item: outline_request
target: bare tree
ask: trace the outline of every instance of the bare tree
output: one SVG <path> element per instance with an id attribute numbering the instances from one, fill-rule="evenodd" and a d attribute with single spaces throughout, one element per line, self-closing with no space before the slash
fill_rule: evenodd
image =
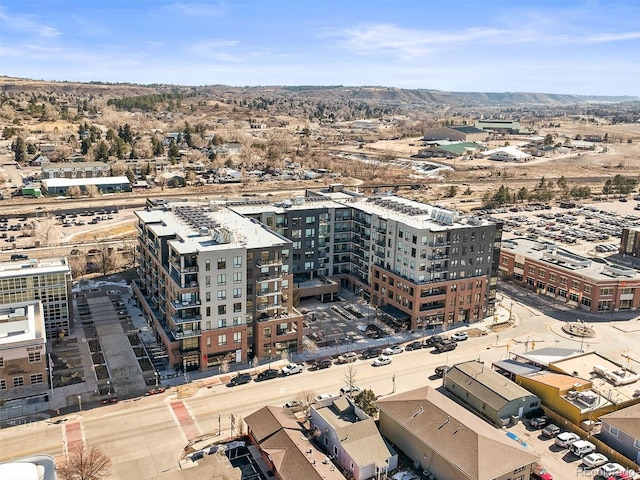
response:
<path id="1" fill-rule="evenodd" d="M 344 374 L 344 378 L 345 382 L 348 386 L 350 391 L 349 390 L 348 396 L 351 397 L 352 395 L 351 389 L 355 386 L 355 382 L 357 371 L 357 369 L 353 363 L 349 363 Z"/>
<path id="2" fill-rule="evenodd" d="M 62 466 L 58 468 L 58 472 L 62 480 L 100 480 L 108 477 L 110 473 L 111 464 L 110 460 L 99 447 L 91 447 L 87 449 L 81 445 L 69 453 L 68 457 Z"/>
<path id="3" fill-rule="evenodd" d="M 107 242 L 103 240 L 97 240 L 99 243 L 97 247 L 98 252 L 94 254 L 97 263 L 100 268 L 101 273 L 105 275 L 114 269 L 117 264 L 115 252 L 114 247 Z"/>
<path id="4" fill-rule="evenodd" d="M 71 272 L 73 278 L 76 279 L 82 276 L 86 271 L 87 265 L 86 256 L 83 254 L 79 254 L 77 255 L 71 255 L 67 258 Z"/>
<path id="5" fill-rule="evenodd" d="M 315 392 L 314 392 L 310 390 L 305 390 L 301 391 L 299 400 L 302 402 L 305 413 L 305 415 L 309 415 L 310 406 L 313 404 L 315 396 L 316 396 Z"/>
<path id="6" fill-rule="evenodd" d="M 72 198 L 78 198 L 82 195 L 82 191 L 80 187 L 76 185 L 72 185 L 74 186 L 69 187 L 67 191 L 67 196 L 71 197 Z"/>
<path id="7" fill-rule="evenodd" d="M 97 186 L 92 184 L 90 185 L 86 185 L 85 188 L 85 192 L 90 198 L 94 198 L 98 196 L 99 194 L 99 190 Z"/>

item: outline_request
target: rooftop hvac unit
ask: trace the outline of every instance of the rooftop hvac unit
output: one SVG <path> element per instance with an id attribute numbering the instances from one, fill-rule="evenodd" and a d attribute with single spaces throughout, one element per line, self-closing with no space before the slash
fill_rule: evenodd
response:
<path id="1" fill-rule="evenodd" d="M 577 396 L 577 400 L 587 405 L 592 406 L 596 404 L 598 397 L 598 395 L 593 392 L 589 391 L 584 391 L 586 392 L 580 392 Z"/>
<path id="2" fill-rule="evenodd" d="M 567 396 L 568 399 L 573 400 L 577 397 L 578 392 L 574 390 L 569 390 Z"/>

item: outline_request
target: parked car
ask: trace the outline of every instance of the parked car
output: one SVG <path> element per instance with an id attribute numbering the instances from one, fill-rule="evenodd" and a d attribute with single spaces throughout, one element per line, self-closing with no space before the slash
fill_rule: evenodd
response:
<path id="1" fill-rule="evenodd" d="M 564 432 L 559 434 L 555 438 L 555 444 L 560 447 L 565 448 L 569 447 L 573 442 L 580 440 L 580 438 L 577 434 L 570 432 Z"/>
<path id="2" fill-rule="evenodd" d="M 579 440 L 572 443 L 569 448 L 572 453 L 577 456 L 581 458 L 596 451 L 596 447 L 593 443 L 583 440 Z"/>
<path id="3" fill-rule="evenodd" d="M 186 456 L 186 458 L 190 459 L 192 462 L 196 462 L 196 461 L 201 459 L 204 457 L 205 453 L 203 450 L 199 450 L 191 453 Z"/>
<path id="4" fill-rule="evenodd" d="M 302 402 L 298 400 L 291 400 L 284 405 L 284 408 L 287 408 L 295 412 L 302 410 L 304 406 Z"/>
<path id="5" fill-rule="evenodd" d="M 543 467 L 539 464 L 535 462 L 532 466 L 531 474 L 531 478 L 535 479 L 544 480 L 553 480 L 553 478 L 551 474 Z"/>
<path id="6" fill-rule="evenodd" d="M 286 376 L 297 374 L 301 373 L 304 369 L 302 365 L 294 363 L 291 363 L 286 366 L 282 368 L 282 374 Z"/>
<path id="7" fill-rule="evenodd" d="M 382 348 L 378 347 L 369 347 L 362 352 L 362 357 L 365 359 L 375 358 L 382 354 Z"/>
<path id="8" fill-rule="evenodd" d="M 435 351 L 438 353 L 446 352 L 451 351 L 457 348 L 457 343 L 449 340 L 447 340 L 436 345 Z"/>
<path id="9" fill-rule="evenodd" d="M 557 425 L 553 424 L 548 425 L 542 429 L 542 435 L 549 438 L 552 438 L 559 434 L 561 430 Z"/>
<path id="10" fill-rule="evenodd" d="M 622 472 L 626 472 L 626 468 L 617 463 L 607 463 L 603 465 L 599 468 L 598 474 L 606 479 L 610 477 L 619 476 Z"/>
<path id="11" fill-rule="evenodd" d="M 325 400 L 338 397 L 338 395 L 333 393 L 322 393 L 324 394 L 317 395 L 315 398 L 315 402 L 321 402 L 324 400 Z"/>
<path id="12" fill-rule="evenodd" d="M 550 422 L 549 418 L 546 416 L 540 416 L 542 417 L 537 417 L 532 419 L 530 422 L 531 427 L 535 429 L 540 429 L 546 427 Z"/>
<path id="13" fill-rule="evenodd" d="M 333 363 L 332 359 L 327 357 L 328 358 L 324 358 L 318 359 L 314 362 L 313 370 L 317 370 L 329 368 L 333 365 Z"/>
<path id="14" fill-rule="evenodd" d="M 372 365 L 375 366 L 381 366 L 390 364 L 392 362 L 392 358 L 386 355 L 382 355 L 377 358 L 374 361 Z"/>
<path id="15" fill-rule="evenodd" d="M 414 473 L 410 471 L 402 471 L 394 474 L 391 478 L 393 480 L 419 480 L 419 477 Z"/>
<path id="16" fill-rule="evenodd" d="M 458 342 L 456 341 L 464 341 L 468 339 L 468 334 L 465 332 L 457 332 L 453 334 L 452 333 L 451 340 Z"/>
<path id="17" fill-rule="evenodd" d="M 231 379 L 231 381 L 226 386 L 231 387 L 251 382 L 252 378 L 250 374 L 248 373 L 240 373 Z"/>
<path id="18" fill-rule="evenodd" d="M 442 336 L 438 335 L 432 335 L 432 336 L 426 339 L 424 343 L 425 348 L 426 347 L 432 347 L 446 340 L 446 338 Z"/>
<path id="19" fill-rule="evenodd" d="M 351 363 L 357 361 L 357 354 L 354 352 L 346 352 L 338 357 L 337 362 L 338 364 Z"/>
<path id="20" fill-rule="evenodd" d="M 582 462 L 585 466 L 590 469 L 598 467 L 603 465 L 609 462 L 608 458 L 602 454 L 598 453 L 591 453 L 583 457 Z"/>
<path id="21" fill-rule="evenodd" d="M 262 381 L 271 379 L 276 378 L 280 376 L 280 371 L 275 369 L 268 369 L 258 374 L 255 380 L 258 381 Z"/>
<path id="22" fill-rule="evenodd" d="M 410 351 L 419 349 L 423 348 L 423 346 L 422 342 L 418 341 L 414 341 L 406 345 L 405 349 L 406 351 Z"/>
<path id="23" fill-rule="evenodd" d="M 402 353 L 404 350 L 402 346 L 391 346 L 384 349 L 383 352 L 384 355 L 392 355 Z"/>
<path id="24" fill-rule="evenodd" d="M 363 390 L 359 387 L 354 385 L 348 386 L 350 385 L 346 385 L 340 388 L 340 394 L 343 395 L 349 394 L 353 395 L 357 394 Z"/>
<path id="25" fill-rule="evenodd" d="M 440 366 L 436 367 L 434 372 L 436 376 L 442 378 L 449 367 L 442 365 L 444 366 Z"/>

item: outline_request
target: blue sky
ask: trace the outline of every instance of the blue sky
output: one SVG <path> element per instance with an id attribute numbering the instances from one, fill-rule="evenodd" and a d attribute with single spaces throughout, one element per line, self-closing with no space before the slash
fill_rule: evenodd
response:
<path id="1" fill-rule="evenodd" d="M 551 93 L 640 96 L 640 1 L 514 0 L 202 0 L 0 0 L 0 74 L 50 80 L 162 83 L 189 85 L 219 84 L 234 85 L 375 85 L 405 88 L 424 88 L 455 91 L 527 91 Z"/>

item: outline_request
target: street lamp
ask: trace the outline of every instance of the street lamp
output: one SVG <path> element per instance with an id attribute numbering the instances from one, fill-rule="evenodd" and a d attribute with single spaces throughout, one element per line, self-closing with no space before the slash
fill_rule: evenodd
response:
<path id="1" fill-rule="evenodd" d="M 159 372 L 157 370 L 154 372 L 155 378 L 155 385 L 156 389 L 158 389 L 159 383 Z"/>
<path id="2" fill-rule="evenodd" d="M 82 399 L 81 395 L 79 395 L 77 396 L 78 400 L 79 408 L 79 412 L 83 411 L 82 410 Z"/>
<path id="3" fill-rule="evenodd" d="M 55 397 L 54 396 L 54 388 L 52 372 L 53 373 L 54 364 L 52 360 L 50 352 L 48 354 L 49 363 L 49 367 L 47 368 L 49 376 L 50 387 L 51 391 L 51 398 Z"/>
<path id="4" fill-rule="evenodd" d="M 110 381 L 107 381 L 107 391 L 109 402 L 111 398 L 111 388 Z"/>

